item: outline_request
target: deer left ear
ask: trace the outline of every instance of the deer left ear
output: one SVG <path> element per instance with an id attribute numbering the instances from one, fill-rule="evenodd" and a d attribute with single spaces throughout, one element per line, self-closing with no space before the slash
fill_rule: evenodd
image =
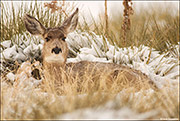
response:
<path id="1" fill-rule="evenodd" d="M 45 33 L 46 29 L 37 19 L 27 14 L 25 15 L 24 16 L 24 21 L 26 29 L 33 35 L 43 35 Z"/>
<path id="2" fill-rule="evenodd" d="M 78 22 L 78 11 L 79 11 L 77 7 L 76 11 L 63 22 L 62 27 L 64 27 L 65 31 L 66 29 L 67 34 L 75 30 L 77 26 Z"/>

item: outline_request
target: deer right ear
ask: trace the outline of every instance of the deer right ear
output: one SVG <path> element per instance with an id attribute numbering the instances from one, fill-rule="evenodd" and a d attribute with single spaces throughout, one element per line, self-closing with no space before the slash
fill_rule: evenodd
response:
<path id="1" fill-rule="evenodd" d="M 67 34 L 73 31 L 74 31 L 77 26 L 78 22 L 78 10 L 79 12 L 78 7 L 75 12 L 64 21 L 62 25 L 65 29 L 67 33 Z"/>
<path id="2" fill-rule="evenodd" d="M 24 21 L 26 29 L 32 34 L 35 35 L 43 35 L 45 33 L 46 29 L 37 19 L 27 14 L 24 16 Z"/>

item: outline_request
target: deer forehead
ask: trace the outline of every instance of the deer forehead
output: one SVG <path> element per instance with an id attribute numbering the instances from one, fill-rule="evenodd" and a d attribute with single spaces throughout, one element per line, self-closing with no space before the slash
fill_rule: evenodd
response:
<path id="1" fill-rule="evenodd" d="M 51 28 L 47 29 L 46 33 L 44 34 L 44 38 L 49 37 L 52 39 L 62 39 L 60 38 L 66 37 L 66 33 L 65 32 L 62 28 L 58 27 L 59 28 Z"/>

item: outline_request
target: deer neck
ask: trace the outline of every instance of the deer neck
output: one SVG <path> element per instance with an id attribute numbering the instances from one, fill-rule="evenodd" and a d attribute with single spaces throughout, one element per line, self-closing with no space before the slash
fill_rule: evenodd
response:
<path id="1" fill-rule="evenodd" d="M 43 64 L 44 69 L 51 72 L 54 71 L 61 71 L 59 70 L 64 69 L 66 64 L 65 63 L 67 62 L 62 63 L 58 63 L 54 62 L 55 63 L 51 62 L 51 63 L 44 61 Z"/>
<path id="2" fill-rule="evenodd" d="M 64 73 L 65 69 L 65 64 L 66 66 L 65 62 L 63 63 L 49 63 L 45 61 L 43 61 L 44 72 L 45 78 L 51 81 L 53 80 L 56 81 L 61 82 L 63 77 L 62 77 Z"/>

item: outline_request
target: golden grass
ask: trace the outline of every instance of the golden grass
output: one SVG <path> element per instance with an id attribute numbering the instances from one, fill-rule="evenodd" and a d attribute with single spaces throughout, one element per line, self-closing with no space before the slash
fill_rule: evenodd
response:
<path id="1" fill-rule="evenodd" d="M 149 9 L 138 8 L 142 11 L 138 14 L 135 10 L 131 17 L 126 20 L 131 22 L 131 29 L 125 32 L 122 28 L 123 22 L 123 14 L 112 11 L 110 16 L 107 20 L 107 13 L 99 16 L 103 16 L 98 20 L 100 21 L 95 21 L 93 17 L 89 17 L 93 20 L 93 24 L 89 25 L 86 20 L 90 18 L 84 18 L 84 22 L 78 25 L 78 29 L 82 31 L 88 31 L 86 32 L 92 31 L 99 35 L 106 35 L 105 25 L 109 27 L 108 28 L 108 33 L 106 36 L 111 43 L 112 44 L 116 43 L 120 47 L 124 47 L 125 45 L 123 44 L 124 40 L 123 34 L 126 34 L 126 46 L 134 46 L 138 46 L 143 44 L 156 49 L 163 53 L 168 51 L 172 52 L 176 50 L 174 50 L 173 45 L 179 43 L 179 15 L 173 15 L 171 10 L 175 10 L 170 6 L 164 7 L 162 8 L 158 6 L 154 6 L 153 8 L 149 7 Z M 55 1 L 52 6 L 50 2 L 44 5 L 36 2 L 29 5 L 23 4 L 17 9 L 17 16 L 15 13 L 15 7 L 12 2 L 11 12 L 6 8 L 11 7 L 3 2 L 1 2 L 1 26 L 1 41 L 12 39 L 12 35 L 20 34 L 26 31 L 22 19 L 25 12 L 35 17 L 39 20 L 47 27 L 60 26 L 67 14 L 71 13 L 76 6 L 75 3 L 71 6 L 64 2 L 58 3 L 64 5 L 64 7 L 62 10 L 61 8 L 53 9 L 53 5 L 56 7 Z M 132 10 L 132 6 L 129 6 L 126 11 L 126 13 L 130 14 Z M 170 47 L 167 46 L 166 43 L 170 43 Z M 108 21 L 108 26 L 105 22 L 104 20 Z M 130 25 L 126 24 L 127 28 Z M 44 9 L 48 7 L 50 9 Z M 53 13 L 52 11 L 57 11 Z M 27 8 L 30 7 L 30 9 Z"/>
<path id="2" fill-rule="evenodd" d="M 142 12 L 137 13 L 134 9 L 134 14 L 130 17 L 131 27 L 129 31 L 127 31 L 126 45 L 129 46 L 138 46 L 142 44 L 146 45 L 160 51 L 161 52 L 174 51 L 172 48 L 172 50 L 165 44 L 169 42 L 173 45 L 173 44 L 177 44 L 179 41 L 179 15 L 177 14 L 173 15 L 171 10 L 177 10 L 171 6 L 163 7 L 155 6 L 153 7 L 149 7 L 149 9 L 139 8 L 138 9 Z M 124 41 L 123 34 L 124 34 L 123 30 L 119 25 L 123 24 L 124 19 L 122 13 L 116 11 L 112 11 L 112 16 L 110 20 L 109 18 L 109 30 L 112 34 L 110 40 L 112 39 L 115 43 L 117 43 L 119 47 L 124 47 L 123 42 Z M 175 12 L 178 13 L 178 12 L 179 11 Z"/>
<path id="3" fill-rule="evenodd" d="M 154 91 L 151 89 L 142 89 L 138 91 L 136 89 L 136 85 L 135 87 L 124 85 L 116 80 L 112 84 L 110 89 L 105 82 L 107 76 L 103 76 L 97 80 L 93 80 L 95 75 L 93 73 L 89 75 L 83 75 L 83 81 L 79 82 L 81 79 L 77 77 L 75 78 L 71 78 L 71 71 L 65 74 L 69 76 L 67 77 L 69 78 L 63 77 L 64 81 L 63 85 L 60 84 L 57 88 L 57 83 L 55 84 L 53 80 L 45 80 L 41 74 L 43 81 L 39 86 L 32 85 L 32 80 L 28 74 L 32 74 L 28 69 L 29 67 L 35 69 L 34 65 L 30 65 L 26 64 L 26 68 L 24 65 L 23 69 L 27 70 L 27 73 L 21 72 L 25 78 L 21 78 L 20 80 L 16 80 L 13 85 L 7 83 L 8 79 L 4 76 L 1 81 L 2 87 L 2 93 L 1 103 L 2 115 L 2 119 L 52 119 L 60 116 L 65 113 L 74 111 L 78 109 L 89 108 L 101 106 L 105 104 L 109 101 L 113 101 L 115 106 L 111 108 L 115 110 L 121 109 L 122 107 L 126 106 L 137 112 L 142 113 L 155 110 L 157 111 L 156 115 L 148 117 L 148 119 L 173 118 L 178 118 L 179 111 L 178 108 L 179 104 L 178 97 L 178 85 L 174 85 L 168 84 L 166 85 L 158 91 Z M 41 66 L 36 66 L 41 72 Z M 101 75 L 109 75 L 103 73 Z M 148 85 L 144 85 L 145 88 Z"/>

